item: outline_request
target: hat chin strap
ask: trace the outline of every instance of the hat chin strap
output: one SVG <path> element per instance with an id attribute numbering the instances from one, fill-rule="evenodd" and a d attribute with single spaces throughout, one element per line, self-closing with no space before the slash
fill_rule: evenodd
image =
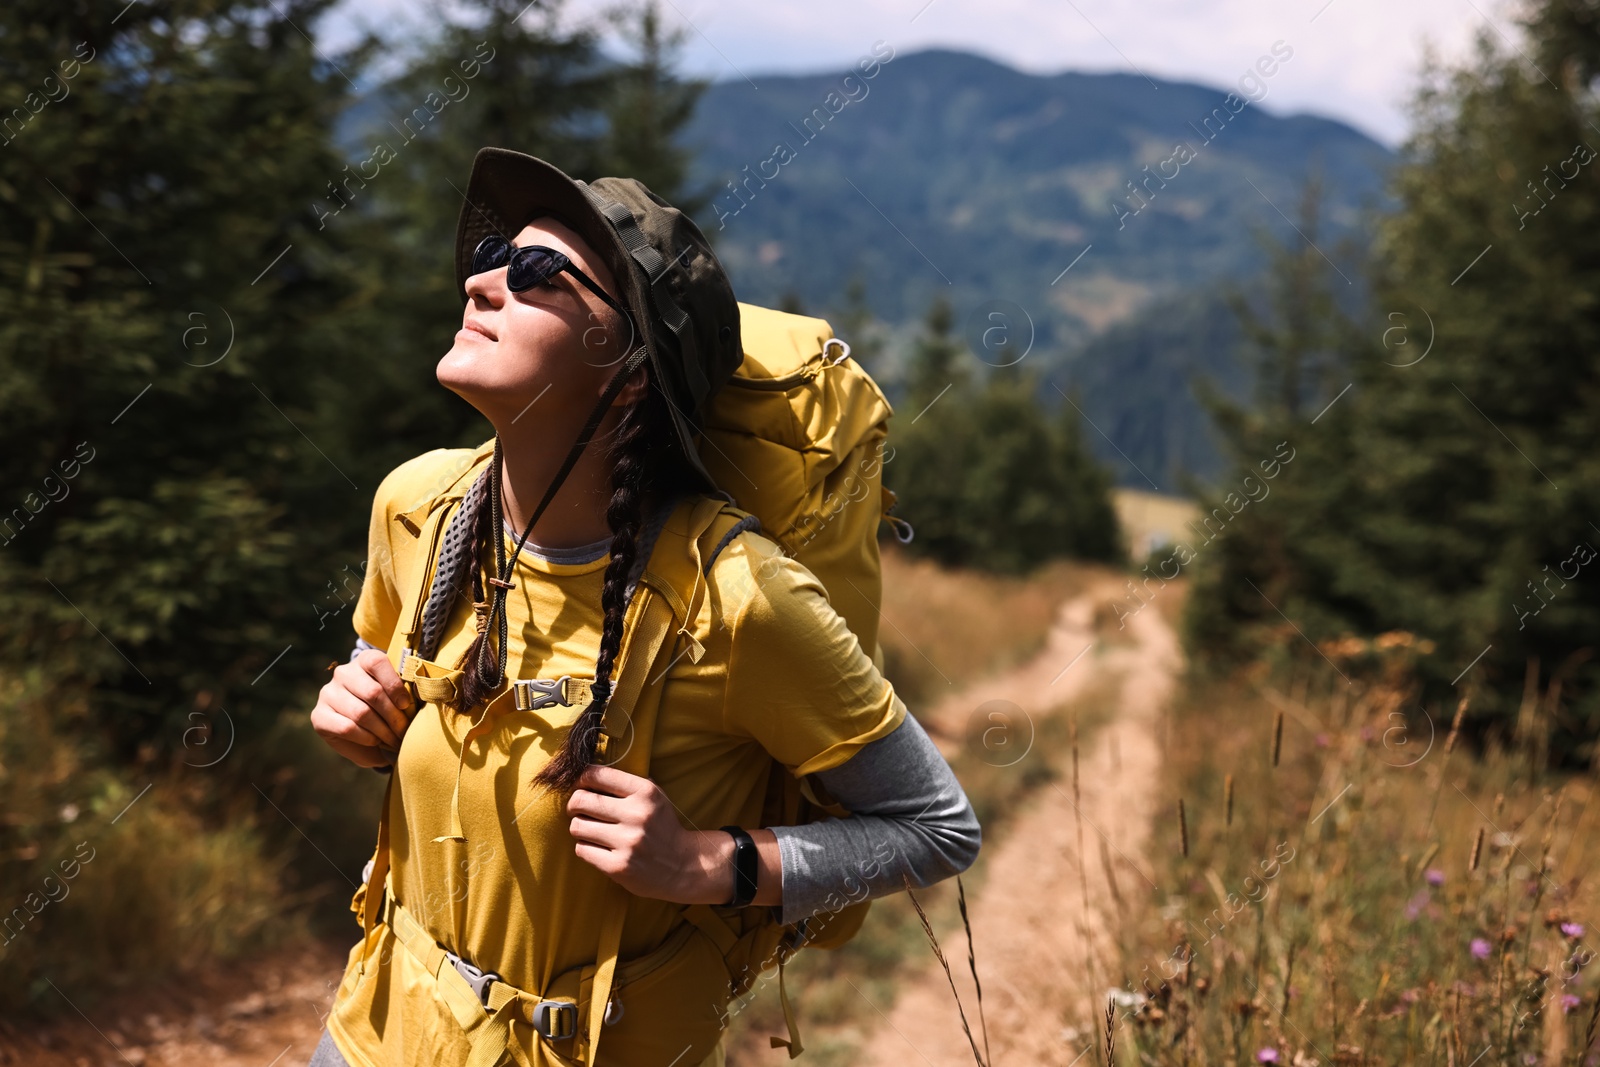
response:
<path id="1" fill-rule="evenodd" d="M 623 365 L 609 381 L 539 503 L 531 514 L 509 558 L 505 551 L 501 477 L 503 453 L 501 438 L 496 434 L 490 490 L 496 578 L 490 583 L 493 590 L 488 624 L 497 627 L 498 644 L 496 668 L 492 678 L 485 671 L 488 653 L 488 641 L 479 647 L 479 677 L 491 685 L 498 686 L 504 680 L 508 654 L 508 622 L 505 606 L 506 595 L 512 584 L 509 580 L 512 569 L 534 526 L 547 508 L 597 432 L 600 423 L 623 387 L 647 358 L 647 348 L 641 344 L 625 361 Z"/>

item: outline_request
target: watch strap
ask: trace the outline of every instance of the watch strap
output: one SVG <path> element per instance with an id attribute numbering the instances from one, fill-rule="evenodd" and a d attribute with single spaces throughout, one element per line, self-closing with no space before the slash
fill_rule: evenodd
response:
<path id="1" fill-rule="evenodd" d="M 759 865 L 759 851 L 751 835 L 741 827 L 731 825 L 720 828 L 734 837 L 735 847 L 732 864 L 734 871 L 734 895 L 728 906 L 747 907 L 753 900 L 756 894 Z"/>

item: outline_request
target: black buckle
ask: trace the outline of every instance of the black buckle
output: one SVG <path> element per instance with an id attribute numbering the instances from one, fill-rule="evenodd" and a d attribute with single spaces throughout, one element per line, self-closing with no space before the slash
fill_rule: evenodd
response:
<path id="1" fill-rule="evenodd" d="M 489 987 L 492 982 L 504 980 L 494 972 L 485 972 L 452 952 L 446 951 L 446 955 L 454 968 L 467 982 L 481 1003 L 487 1008 Z"/>
<path id="2" fill-rule="evenodd" d="M 577 1027 L 577 1006 L 572 1002 L 544 1000 L 535 1005 L 532 1015 L 532 1024 L 535 1030 L 548 1040 L 562 1040 L 571 1038 L 575 1035 Z"/>

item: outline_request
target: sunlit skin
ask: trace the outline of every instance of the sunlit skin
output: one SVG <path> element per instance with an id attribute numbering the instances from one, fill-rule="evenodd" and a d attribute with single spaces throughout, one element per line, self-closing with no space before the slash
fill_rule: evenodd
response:
<path id="1" fill-rule="evenodd" d="M 505 448 L 502 472 L 507 526 L 519 532 L 559 467 L 588 414 L 625 357 L 629 331 L 613 310 L 566 271 L 521 294 L 506 289 L 506 267 L 468 278 L 462 327 L 435 371 L 440 383 L 466 399 L 492 423 Z M 609 537 L 604 511 L 611 495 L 610 462 L 604 447 L 626 409 L 644 396 L 645 376 L 639 372 L 616 398 L 591 444 L 529 536 L 532 543 L 551 548 L 575 547 Z M 513 240 L 518 247 L 537 244 L 560 250 L 620 303 L 619 287 L 601 258 L 569 226 L 544 217 L 523 228 Z"/>
<path id="2" fill-rule="evenodd" d="M 519 534 L 624 356 L 631 334 L 619 315 L 566 271 L 521 294 L 508 291 L 504 267 L 468 278 L 463 323 L 436 369 L 439 382 L 467 400 L 490 421 L 503 444 L 502 481 L 505 525 Z M 724 904 L 733 894 L 732 838 L 719 830 L 685 829 L 672 802 L 652 780 L 607 767 L 589 767 L 567 803 L 575 854 L 636 895 L 680 903 Z M 336 752 L 362 767 L 391 764 L 413 711 L 411 698 L 385 652 L 373 648 L 335 669 L 311 715 L 313 727 Z M 628 407 L 643 398 L 648 383 L 641 371 L 618 394 L 593 440 L 529 535 L 530 543 L 552 548 L 582 546 L 610 537 L 604 514 L 611 495 L 610 464 L 605 445 Z M 605 263 L 575 231 L 551 217 L 535 219 L 514 237 L 516 247 L 538 244 L 560 250 L 620 304 L 624 297 Z M 760 855 L 756 905 L 781 904 L 781 863 L 775 835 L 769 829 L 752 829 Z"/>

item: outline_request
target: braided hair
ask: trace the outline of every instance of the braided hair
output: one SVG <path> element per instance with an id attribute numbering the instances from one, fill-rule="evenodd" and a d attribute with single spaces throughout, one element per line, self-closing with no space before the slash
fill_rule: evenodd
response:
<path id="1" fill-rule="evenodd" d="M 590 703 L 582 710 L 559 749 L 534 780 L 560 793 L 572 790 L 583 771 L 594 762 L 604 713 L 622 643 L 628 588 L 639 551 L 638 539 L 647 506 L 658 507 L 696 486 L 691 466 L 672 427 L 666 400 L 647 363 L 642 369 L 649 383 L 642 399 L 625 412 L 606 451 L 611 463 L 612 492 L 605 515 L 612 536 L 601 596 L 603 622 Z M 465 712 L 487 701 L 501 683 L 496 657 L 490 652 L 484 575 L 485 549 L 495 542 L 491 494 L 480 494 L 478 513 L 470 519 L 474 531 L 469 568 L 479 631 L 462 660 L 463 673 L 452 708 Z"/>

